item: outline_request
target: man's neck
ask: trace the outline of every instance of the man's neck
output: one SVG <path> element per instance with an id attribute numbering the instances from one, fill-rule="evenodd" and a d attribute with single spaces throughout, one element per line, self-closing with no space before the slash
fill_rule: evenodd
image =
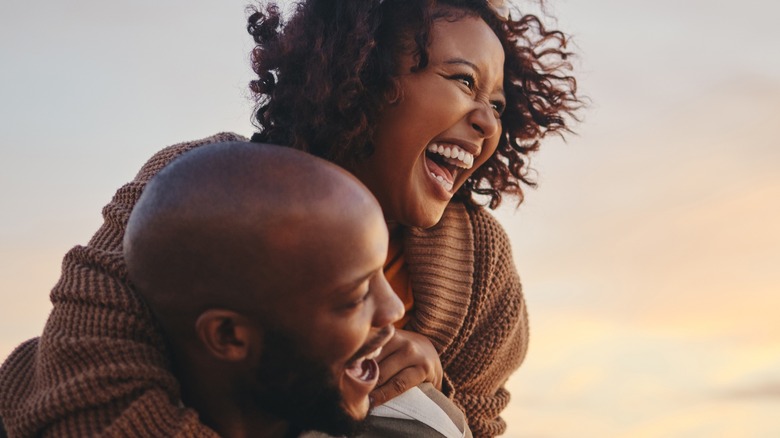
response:
<path id="1" fill-rule="evenodd" d="M 197 395 L 191 393 L 185 400 L 186 405 L 195 409 L 198 413 L 202 422 L 211 428 L 222 437 L 229 438 L 265 437 L 272 438 L 285 438 L 289 436 L 290 427 L 288 422 L 275 418 L 260 411 L 259 408 L 243 407 L 236 406 L 230 396 L 201 393 Z"/>
<path id="2" fill-rule="evenodd" d="M 289 428 L 287 422 L 268 422 L 260 420 L 259 415 L 254 418 L 248 419 L 235 419 L 235 421 L 223 421 L 227 419 L 220 419 L 219 424 L 209 424 L 209 426 L 223 438 L 242 438 L 257 437 L 280 438 L 285 438 L 289 437 Z"/>
<path id="3" fill-rule="evenodd" d="M 233 393 L 230 388 L 234 387 L 232 382 L 222 380 L 219 376 L 231 376 L 229 372 L 214 370 L 197 373 L 193 370 L 187 371 L 179 370 L 179 376 L 182 387 L 182 398 L 186 406 L 195 409 L 198 413 L 201 422 L 209 427 L 222 437 L 227 438 L 263 437 L 274 438 L 287 438 L 291 430 L 288 422 L 267 414 L 247 400 L 243 400 L 241 395 Z"/>

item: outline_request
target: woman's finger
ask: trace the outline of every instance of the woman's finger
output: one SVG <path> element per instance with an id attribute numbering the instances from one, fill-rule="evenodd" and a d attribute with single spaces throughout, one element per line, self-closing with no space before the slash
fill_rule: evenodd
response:
<path id="1" fill-rule="evenodd" d="M 408 367 L 397 373 L 386 382 L 374 389 L 371 394 L 371 399 L 374 406 L 380 405 L 425 381 L 426 376 L 420 367 Z"/>
<path id="2" fill-rule="evenodd" d="M 404 348 L 399 348 L 388 356 L 378 361 L 379 369 L 379 378 L 377 386 L 381 386 L 382 385 L 404 369 L 410 367 L 418 367 L 421 365 L 410 359 Z"/>
<path id="3" fill-rule="evenodd" d="M 406 340 L 398 336 L 398 331 L 396 331 L 392 338 L 382 347 L 382 350 L 376 359 L 379 364 L 388 357 L 396 353 L 399 349 L 403 348 Z"/>

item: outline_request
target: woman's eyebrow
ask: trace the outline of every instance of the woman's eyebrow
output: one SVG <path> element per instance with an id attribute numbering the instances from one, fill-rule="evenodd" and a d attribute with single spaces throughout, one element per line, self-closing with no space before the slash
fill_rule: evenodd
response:
<path id="1" fill-rule="evenodd" d="M 443 63 L 448 64 L 460 64 L 469 66 L 479 74 L 481 74 L 481 72 L 478 66 L 472 62 L 462 58 L 452 58 L 447 60 Z"/>
<path id="2" fill-rule="evenodd" d="M 456 64 L 469 66 L 471 68 L 476 72 L 478 76 L 481 76 L 481 71 L 477 65 L 472 62 L 462 58 L 452 58 L 443 62 L 449 65 L 456 65 Z M 498 90 L 495 90 L 505 96 L 504 89 L 502 85 Z"/>

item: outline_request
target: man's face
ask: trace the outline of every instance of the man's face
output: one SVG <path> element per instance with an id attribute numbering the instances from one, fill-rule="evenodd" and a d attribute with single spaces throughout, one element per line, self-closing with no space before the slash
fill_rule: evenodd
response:
<path id="1" fill-rule="evenodd" d="M 307 352 L 298 342 L 279 332 L 271 330 L 266 332 L 264 339 L 264 359 L 254 373 L 258 385 L 250 390 L 248 394 L 262 411 L 286 420 L 290 423 L 291 434 L 312 430 L 322 431 L 334 436 L 354 436 L 360 432 L 362 421 L 345 412 L 343 397 L 328 368 L 321 363 L 308 357 Z"/>
<path id="2" fill-rule="evenodd" d="M 264 344 L 261 361 L 270 360 L 281 364 L 270 355 L 284 356 L 289 365 L 280 365 L 281 374 L 261 376 L 266 379 L 289 379 L 288 389 L 295 388 L 303 398 L 317 399 L 318 403 L 334 405 L 344 418 L 362 421 L 369 411 L 369 394 L 378 382 L 378 366 L 374 359 L 394 333 L 392 323 L 403 317 L 403 305 L 384 278 L 383 265 L 387 255 L 388 236 L 385 221 L 377 204 L 373 202 L 361 211 L 341 211 L 337 205 L 329 213 L 318 215 L 313 227 L 307 227 L 286 243 L 285 259 L 291 261 L 280 265 L 278 275 L 284 279 L 278 289 L 280 295 L 272 326 L 295 347 L 284 352 L 281 344 L 276 351 Z M 310 419 L 287 419 L 294 423 L 306 424 Z M 331 414 L 338 424 L 346 423 L 335 414 Z M 330 407 L 318 406 L 324 412 L 335 412 Z M 300 386 L 311 386 L 305 391 Z M 309 402 L 298 397 L 299 402 Z M 329 431 L 344 433 L 348 431 Z"/>

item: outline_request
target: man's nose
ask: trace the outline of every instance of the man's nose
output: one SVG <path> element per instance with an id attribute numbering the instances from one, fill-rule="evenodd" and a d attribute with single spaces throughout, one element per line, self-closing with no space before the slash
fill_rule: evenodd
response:
<path id="1" fill-rule="evenodd" d="M 404 315 L 405 310 L 403 304 L 382 273 L 375 295 L 376 299 L 375 313 L 373 318 L 372 325 L 376 327 L 383 327 L 392 324 L 401 319 Z"/>

